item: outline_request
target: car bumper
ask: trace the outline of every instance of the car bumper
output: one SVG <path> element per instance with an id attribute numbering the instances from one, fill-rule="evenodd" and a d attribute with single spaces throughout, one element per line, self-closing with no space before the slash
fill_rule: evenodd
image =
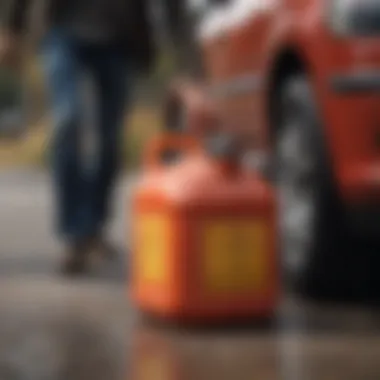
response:
<path id="1" fill-rule="evenodd" d="M 344 202 L 348 204 L 380 204 L 380 162 L 376 162 L 376 164 L 370 165 L 359 165 L 352 167 L 351 166 L 345 170 L 341 171 L 338 180 L 340 189 Z"/>
<path id="2" fill-rule="evenodd" d="M 346 209 L 349 223 L 351 228 L 353 232 L 360 235 L 360 236 L 379 239 L 380 235 L 380 202 L 376 204 L 371 203 L 358 205 L 352 205 Z"/>
<path id="3" fill-rule="evenodd" d="M 345 205 L 345 209 L 347 214 L 347 218 L 353 231 L 368 236 L 380 236 L 380 165 L 376 163 L 373 165 L 359 165 L 355 167 L 351 167 L 346 170 L 341 172 L 339 179 L 340 189 L 342 199 Z"/>

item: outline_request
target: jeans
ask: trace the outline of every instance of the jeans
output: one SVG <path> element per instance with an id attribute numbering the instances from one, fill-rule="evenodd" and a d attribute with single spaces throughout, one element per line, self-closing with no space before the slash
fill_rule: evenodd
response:
<path id="1" fill-rule="evenodd" d="M 104 227 L 109 213 L 110 199 L 119 167 L 122 144 L 122 122 L 131 84 L 131 72 L 126 54 L 118 46 L 90 44 L 77 40 L 61 30 L 53 30 L 47 35 L 42 43 L 42 59 L 48 91 L 50 95 L 54 127 L 52 132 L 50 156 L 56 204 L 58 233 L 64 238 L 76 240 L 97 233 Z M 82 93 L 82 86 L 83 73 L 92 81 L 96 97 L 96 105 L 93 116 L 95 123 L 91 127 L 98 143 L 96 152 L 89 167 L 83 160 L 83 120 L 86 96 Z"/>

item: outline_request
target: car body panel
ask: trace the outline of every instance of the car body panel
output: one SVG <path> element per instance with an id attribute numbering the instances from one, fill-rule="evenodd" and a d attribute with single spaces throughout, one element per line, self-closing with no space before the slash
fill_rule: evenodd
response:
<path id="1" fill-rule="evenodd" d="M 203 56 L 205 75 L 204 91 L 219 122 L 220 128 L 228 129 L 239 135 L 249 148 L 263 151 L 270 156 L 273 129 L 271 125 L 269 95 L 273 85 L 273 74 L 282 54 L 288 51 L 294 52 L 301 60 L 315 97 L 323 129 L 321 133 L 338 192 L 346 203 L 359 203 L 376 194 L 380 203 L 380 37 L 380 33 L 368 37 L 342 36 L 333 31 L 329 24 L 332 0 L 230 0 L 221 5 L 213 7 L 204 16 L 198 29 L 199 42 Z"/>

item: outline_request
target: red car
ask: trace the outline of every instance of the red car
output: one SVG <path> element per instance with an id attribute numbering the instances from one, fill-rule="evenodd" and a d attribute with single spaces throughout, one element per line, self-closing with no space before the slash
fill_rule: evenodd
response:
<path id="1" fill-rule="evenodd" d="M 341 296 L 380 299 L 380 282 L 378 273 L 380 262 L 380 3 L 376 0 L 217 0 L 207 2 L 197 29 L 199 45 L 202 52 L 203 80 L 184 80 L 174 85 L 169 97 L 167 109 L 167 127 L 179 129 L 185 126 L 201 128 L 212 125 L 232 131 L 246 143 L 248 148 L 267 155 L 269 176 L 277 187 L 279 196 L 281 249 L 286 271 L 299 285 L 302 290 L 315 296 Z"/>

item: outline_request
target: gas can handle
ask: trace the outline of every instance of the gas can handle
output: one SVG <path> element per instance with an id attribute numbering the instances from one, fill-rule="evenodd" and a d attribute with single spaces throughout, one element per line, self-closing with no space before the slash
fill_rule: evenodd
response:
<path id="1" fill-rule="evenodd" d="M 165 151 L 172 150 L 176 151 L 180 153 L 198 153 L 202 152 L 202 146 L 200 142 L 194 137 L 182 134 L 174 133 L 172 134 L 161 134 L 152 138 L 147 147 L 146 152 L 144 159 L 144 166 L 147 168 L 157 168 L 163 166 L 162 160 L 161 158 Z"/>

